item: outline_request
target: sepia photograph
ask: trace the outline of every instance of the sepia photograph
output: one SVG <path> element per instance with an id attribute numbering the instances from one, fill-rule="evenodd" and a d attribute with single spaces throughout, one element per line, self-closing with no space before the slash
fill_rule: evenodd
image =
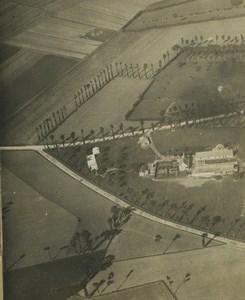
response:
<path id="1" fill-rule="evenodd" d="M 0 208 L 0 300 L 245 300 L 245 0 L 0 0 Z"/>

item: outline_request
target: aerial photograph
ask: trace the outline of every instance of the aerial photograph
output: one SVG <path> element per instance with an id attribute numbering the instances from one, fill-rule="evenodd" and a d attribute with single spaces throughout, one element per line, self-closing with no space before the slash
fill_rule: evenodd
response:
<path id="1" fill-rule="evenodd" d="M 0 300 L 80 300 L 84 299 L 105 300 L 245 300 L 245 0 L 0 0 L 0 197 Z"/>

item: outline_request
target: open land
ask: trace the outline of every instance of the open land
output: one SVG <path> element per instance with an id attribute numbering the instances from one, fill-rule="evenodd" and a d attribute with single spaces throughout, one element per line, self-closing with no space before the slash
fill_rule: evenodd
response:
<path id="1" fill-rule="evenodd" d="M 237 18 L 235 19 L 228 19 L 224 21 L 213 21 L 205 23 L 205 27 L 199 23 L 195 25 L 195 29 L 192 25 L 184 25 L 181 27 L 169 27 L 162 29 L 156 29 L 143 32 L 121 32 L 112 39 L 103 45 L 98 52 L 92 53 L 88 58 L 67 74 L 56 84 L 41 95 L 38 98 L 13 120 L 6 125 L 4 132 L 8 131 L 7 137 L 3 132 L 1 144 L 12 144 L 35 143 L 37 139 L 35 129 L 45 118 L 48 112 L 53 112 L 69 102 L 74 103 L 73 94 L 81 88 L 82 84 L 95 76 L 107 65 L 111 63 L 121 61 L 131 63 L 140 63 L 138 64 L 151 63 L 158 65 L 163 53 L 169 50 L 171 59 L 175 54 L 169 49 L 178 41 L 183 37 L 192 39 L 198 31 L 205 39 L 216 34 L 221 35 L 225 32 L 233 36 L 239 32 L 243 32 L 244 24 L 244 18 Z M 102 123 L 108 121 L 106 120 L 100 120 L 99 124 L 94 124 L 93 127 L 103 126 Z M 83 126 L 82 119 L 79 127 L 72 130 L 78 132 Z M 18 131 L 15 125 L 18 124 Z M 32 114 L 35 110 L 35 116 Z M 122 114 L 122 122 L 124 117 Z M 120 48 L 117 47 L 120 43 Z"/>
<path id="2" fill-rule="evenodd" d="M 30 102 L 43 92 L 50 86 L 54 84 L 64 73 L 68 71 L 76 65 L 77 61 L 49 55 L 45 55 L 47 56 L 41 57 L 37 56 L 37 61 L 21 74 L 5 87 L 1 90 L 0 94 L 2 101 L 3 109 L 1 112 L 1 123 L 3 124 L 19 110 Z M 28 55 L 28 62 L 31 55 Z"/>
<path id="3" fill-rule="evenodd" d="M 158 2 L 154 0 L 63 0 L 56 0 L 1 1 L 0 10 L 1 53 L 0 75 L 4 76 L 1 91 L 3 97 L 1 145 L 37 144 L 38 130 L 43 121 L 63 107 L 74 113 L 60 123 L 44 143 L 48 142 L 49 146 L 30 146 L 27 150 L 1 151 L 3 203 L 4 257 L 4 287 L 6 300 L 81 300 L 86 292 L 98 299 L 162 299 L 164 292 L 166 299 L 194 300 L 199 299 L 243 299 L 245 292 L 242 282 L 245 272 L 243 264 L 245 229 L 244 175 L 245 159 L 244 129 L 240 123 L 224 122 L 211 126 L 187 122 L 182 128 L 176 123 L 161 130 L 163 112 L 171 101 L 205 105 L 208 112 L 195 117 L 217 115 L 220 111 L 210 111 L 213 98 L 239 98 L 244 105 L 244 53 L 234 50 L 238 39 L 244 47 L 245 4 L 231 6 L 231 0 L 167 0 Z M 157 178 L 139 177 L 139 171 L 144 164 L 151 163 L 157 158 L 186 153 L 189 157 L 197 151 L 209 150 L 218 144 L 232 148 L 241 168 L 239 175 L 210 178 L 194 178 L 183 176 Z M 73 96 L 111 64 L 113 68 L 124 63 L 145 68 L 162 68 L 149 87 L 150 80 L 118 76 L 98 90 L 78 108 Z M 173 45 L 191 46 L 193 41 L 204 47 L 210 44 L 233 46 L 232 53 L 219 57 L 212 53 L 194 54 L 187 51 L 177 55 Z M 96 145 L 101 151 L 96 157 L 99 172 L 92 172 L 87 165 L 87 157 Z M 134 136 L 133 129 L 143 132 L 145 127 L 151 145 L 144 150 L 139 143 L 139 133 Z M 115 205 L 115 195 L 129 207 L 123 209 Z M 128 119 L 128 114 L 137 100 L 139 104 Z M 150 121 L 158 121 L 149 131 Z M 215 239 L 220 235 L 227 245 Z M 141 215 L 134 214 L 134 207 L 138 208 Z M 199 229 L 199 234 L 189 233 L 194 229 Z M 227 113 L 233 111 L 229 105 Z M 142 216 L 149 212 L 147 219 Z M 144 99 L 139 103 L 142 93 Z"/>
<path id="4" fill-rule="evenodd" d="M 176 104 L 176 110 L 180 113 L 178 106 L 180 106 L 183 112 L 185 105 L 196 108 L 200 107 L 199 112 L 194 109 L 194 112 L 188 116 L 191 119 L 197 119 L 213 115 L 218 115 L 224 113 L 225 103 L 235 97 L 241 101 L 240 110 L 245 102 L 245 93 L 243 81 L 243 75 L 245 71 L 245 58 L 244 54 L 236 56 L 222 57 L 222 59 L 217 59 L 209 57 L 209 55 L 203 53 L 195 56 L 189 59 L 187 53 L 181 53 L 178 57 L 159 73 L 154 80 L 150 87 L 144 95 L 143 99 L 130 116 L 129 120 L 162 120 L 165 112 L 171 103 Z M 222 87 L 222 91 L 217 90 Z"/>

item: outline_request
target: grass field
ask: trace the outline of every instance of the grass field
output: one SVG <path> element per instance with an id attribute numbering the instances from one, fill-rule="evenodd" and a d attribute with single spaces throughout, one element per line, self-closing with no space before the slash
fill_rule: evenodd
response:
<path id="1" fill-rule="evenodd" d="M 149 211 L 160 216 L 179 222 L 214 232 L 218 231 L 225 234 L 242 239 L 244 238 L 244 227 L 239 228 L 244 220 L 243 212 L 244 206 L 244 178 L 234 182 L 233 177 L 228 177 L 218 180 L 197 180 L 186 177 L 180 178 L 167 179 L 160 181 L 154 181 L 150 179 L 139 177 L 138 172 L 140 167 L 143 162 L 150 162 L 154 160 L 154 153 L 149 150 L 140 149 L 139 145 L 137 144 L 138 138 L 127 138 L 122 141 L 114 141 L 103 144 L 97 144 L 101 150 L 101 154 L 98 159 L 99 169 L 99 175 L 95 175 L 88 170 L 86 166 L 86 157 L 88 146 L 73 147 L 61 149 L 59 153 L 59 159 L 67 164 L 81 174 L 112 193 L 117 195 L 126 201 Z M 193 145 L 193 149 L 197 150 L 212 146 L 221 143 L 236 143 L 238 146 L 238 157 L 244 160 L 243 129 L 232 128 L 224 129 L 220 128 L 207 131 L 195 130 L 181 130 L 174 132 L 157 133 L 153 135 L 153 139 L 158 150 L 163 153 L 168 153 L 171 145 L 172 153 L 175 149 L 186 151 L 186 147 Z M 239 223 L 235 223 L 234 228 L 231 226 L 237 218 Z M 52 150 L 54 154 L 56 150 Z M 201 209 L 201 213 L 197 211 Z"/>
<path id="2" fill-rule="evenodd" d="M 189 1 L 185 3 L 175 6 L 169 7 L 165 7 L 161 8 L 159 4 L 158 9 L 148 10 L 144 11 L 138 18 L 127 27 L 127 30 L 144 30 L 159 27 L 178 25 L 208 21 L 218 19 L 229 18 L 241 16 L 244 16 L 245 12 L 245 5 L 233 6 L 232 5 L 230 0 L 218 0 L 214 1 L 210 0 L 205 1 L 199 0 Z"/>
<path id="3" fill-rule="evenodd" d="M 58 169 L 48 162 L 37 153 L 31 151 L 11 152 L 3 152 L 2 157 L 3 165 L 16 175 L 18 177 L 22 178 L 22 180 L 50 201 L 62 207 L 76 217 L 81 219 L 79 225 L 80 229 L 87 229 L 94 234 L 100 232 L 106 226 L 110 213 L 111 202 L 96 194 Z M 68 185 L 70 189 L 66 189 Z"/>
<path id="4" fill-rule="evenodd" d="M 245 71 L 245 55 L 240 55 L 239 57 L 231 56 L 217 60 L 202 52 L 207 57 L 200 59 L 198 55 L 188 59 L 186 53 L 182 53 L 164 69 L 158 74 L 153 83 L 144 95 L 143 100 L 136 108 L 130 116 L 130 120 L 139 120 L 143 119 L 158 120 L 163 120 L 163 113 L 169 107 L 170 103 L 175 104 L 178 117 L 181 120 L 206 117 L 232 111 L 229 105 L 226 109 L 225 104 L 235 97 L 237 101 L 241 101 L 244 106 L 245 100 L 245 91 L 243 81 L 243 75 Z M 192 109 L 187 116 L 185 112 L 185 105 Z M 222 87 L 223 89 L 220 93 L 217 87 Z"/>
<path id="5" fill-rule="evenodd" d="M 49 86 L 53 84 L 61 76 L 67 71 L 76 65 L 77 61 L 61 58 L 59 57 L 46 55 L 31 66 L 7 86 L 2 89 L 1 92 L 2 105 L 3 109 L 1 112 L 1 123 L 5 122 L 14 114 L 27 103 L 35 98 Z"/>
<path id="6" fill-rule="evenodd" d="M 57 139 L 63 133 L 67 138 L 73 130 L 79 136 L 82 128 L 86 134 L 89 134 L 91 129 L 99 131 L 100 126 L 104 127 L 106 132 L 111 132 L 110 126 L 111 124 L 115 126 L 115 131 L 119 123 L 123 122 L 126 130 L 127 126 L 135 125 L 134 122 L 129 122 L 125 121 L 125 115 L 128 110 L 137 99 L 142 91 L 146 88 L 148 81 L 144 80 L 138 80 L 123 78 L 116 78 L 106 86 L 81 107 L 59 127 L 57 129 L 54 133 Z"/>
<path id="7" fill-rule="evenodd" d="M 34 265 L 50 261 L 48 254 L 43 249 L 47 246 L 51 247 L 51 251 L 55 254 L 59 249 L 65 245 L 69 245 L 72 236 L 77 226 L 77 218 L 61 207 L 55 204 L 39 193 L 29 185 L 25 183 L 21 177 L 19 178 L 3 166 L 2 174 L 3 206 L 6 206 L 9 201 L 13 202 L 9 212 L 4 217 L 3 223 L 4 237 L 4 265 L 12 270 Z M 59 258 L 61 258 L 67 255 L 65 252 L 61 252 Z M 23 253 L 25 257 L 14 264 Z"/>

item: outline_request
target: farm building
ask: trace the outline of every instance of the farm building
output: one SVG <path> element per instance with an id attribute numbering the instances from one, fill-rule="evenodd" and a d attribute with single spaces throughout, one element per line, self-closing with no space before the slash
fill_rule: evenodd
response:
<path id="1" fill-rule="evenodd" d="M 218 145 L 210 151 L 197 152 L 194 157 L 192 175 L 194 176 L 211 177 L 217 175 L 225 175 L 232 174 L 235 172 L 235 168 L 238 164 L 235 159 L 233 154 L 233 150 L 229 149 L 225 149 L 224 145 Z"/>
<path id="2" fill-rule="evenodd" d="M 219 159 L 217 160 L 224 159 L 232 159 L 233 157 L 233 150 L 229 149 L 224 149 L 226 148 L 222 145 L 220 144 L 210 151 L 198 152 L 197 152 L 195 156 L 195 160 L 197 161 L 214 160 Z"/>

